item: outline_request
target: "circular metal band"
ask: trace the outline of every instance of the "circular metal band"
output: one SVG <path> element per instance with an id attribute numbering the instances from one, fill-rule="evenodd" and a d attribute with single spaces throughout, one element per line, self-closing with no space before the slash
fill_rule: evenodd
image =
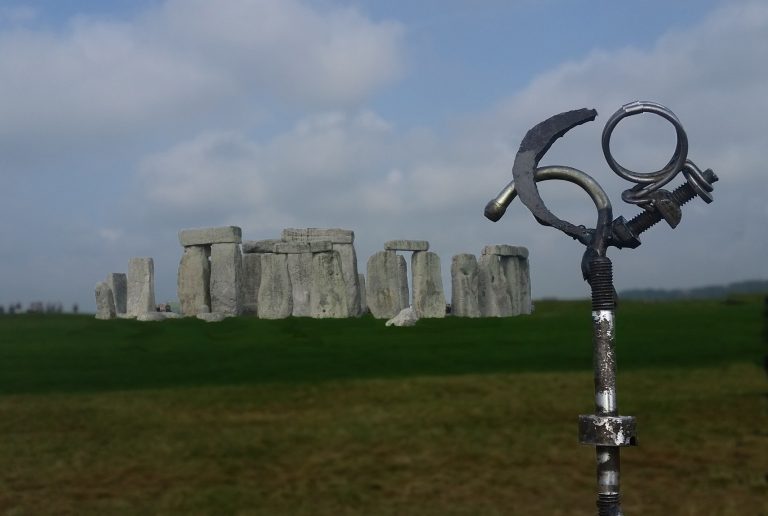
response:
<path id="1" fill-rule="evenodd" d="M 645 192 L 656 190 L 671 180 L 683 167 L 687 159 L 688 147 L 688 141 L 687 136 L 680 122 L 672 111 L 660 104 L 648 101 L 636 101 L 624 105 L 609 118 L 602 133 L 602 147 L 607 163 L 616 174 L 629 181 L 640 184 L 646 184 L 655 183 L 650 187 L 643 188 Z M 635 172 L 620 165 L 612 155 L 610 149 L 610 141 L 612 133 L 619 122 L 624 118 L 646 112 L 658 115 L 668 120 L 674 126 L 677 137 L 677 142 L 674 154 L 666 166 L 654 172 L 646 173 Z"/>

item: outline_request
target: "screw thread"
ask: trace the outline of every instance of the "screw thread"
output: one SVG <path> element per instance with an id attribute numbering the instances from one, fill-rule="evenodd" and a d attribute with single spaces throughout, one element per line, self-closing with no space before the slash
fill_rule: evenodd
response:
<path id="1" fill-rule="evenodd" d="M 597 500 L 598 514 L 600 516 L 621 516 L 620 499 L 620 493 L 614 493 L 610 494 L 600 493 Z"/>
<path id="2" fill-rule="evenodd" d="M 604 310 L 615 310 L 615 293 L 613 283 L 613 278 L 612 263 L 609 258 L 602 256 L 597 256 L 590 263 L 589 283 L 592 291 L 592 307 L 593 311 Z"/>

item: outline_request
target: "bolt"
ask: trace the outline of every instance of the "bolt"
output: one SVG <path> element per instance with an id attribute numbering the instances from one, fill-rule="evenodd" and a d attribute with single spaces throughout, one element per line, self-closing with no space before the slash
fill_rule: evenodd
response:
<path id="1" fill-rule="evenodd" d="M 635 235 L 639 235 L 663 219 L 662 214 L 655 210 L 653 211 L 645 211 L 637 215 L 626 224 Z M 694 189 L 690 184 L 687 183 L 675 189 L 671 194 L 671 197 L 680 207 L 696 197 L 697 195 Z M 718 181 L 718 177 L 710 168 L 702 173 L 706 181 L 711 184 Z"/>

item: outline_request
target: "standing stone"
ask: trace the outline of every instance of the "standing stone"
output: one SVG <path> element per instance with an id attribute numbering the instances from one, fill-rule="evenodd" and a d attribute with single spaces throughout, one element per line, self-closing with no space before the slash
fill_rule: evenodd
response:
<path id="1" fill-rule="evenodd" d="M 408 281 L 408 277 L 407 264 L 405 259 L 402 255 L 398 255 L 398 288 L 400 308 L 401 310 L 411 305 Z"/>
<path id="2" fill-rule="evenodd" d="M 249 315 L 258 315 L 258 295 L 261 279 L 261 268 L 262 254 L 242 254 L 242 285 L 243 289 L 242 293 L 243 309 L 243 313 Z"/>
<path id="3" fill-rule="evenodd" d="M 211 304 L 211 312 L 235 316 L 242 313 L 242 293 L 241 281 L 242 259 L 239 243 L 216 243 L 211 246 L 210 294 Z"/>
<path id="4" fill-rule="evenodd" d="M 360 287 L 358 275 L 357 258 L 355 249 L 353 243 L 333 243 L 333 250 L 339 253 L 341 267 L 345 284 L 345 288 L 348 311 L 348 317 L 356 317 L 361 314 L 360 293 Z"/>
<path id="5" fill-rule="evenodd" d="M 292 315 L 295 317 L 310 317 L 312 310 L 310 304 L 310 297 L 313 287 L 313 254 L 309 252 L 287 254 L 287 266 L 292 289 Z"/>
<path id="6" fill-rule="evenodd" d="M 202 307 L 211 305 L 209 286 L 211 269 L 209 259 L 209 248 L 205 246 L 187 246 L 184 250 L 178 269 L 177 288 L 181 312 L 185 316 L 193 316 L 203 311 Z"/>
<path id="7" fill-rule="evenodd" d="M 452 285 L 452 301 L 451 312 L 453 316 L 462 317 L 480 317 L 480 311 L 478 301 L 478 263 L 476 257 L 472 254 L 459 254 L 453 256 L 451 269 Z"/>
<path id="8" fill-rule="evenodd" d="M 393 251 L 381 251 L 372 255 L 367 262 L 367 301 L 371 314 L 377 319 L 390 319 L 399 313 L 403 308 L 401 296 L 401 288 L 400 257 Z"/>
<path id="9" fill-rule="evenodd" d="M 261 281 L 258 293 L 258 317 L 265 319 L 280 319 L 289 317 L 292 312 L 292 288 L 287 266 L 287 254 L 270 254 L 266 253 L 261 255 Z"/>
<path id="10" fill-rule="evenodd" d="M 96 318 L 104 320 L 114 319 L 116 315 L 113 293 L 107 282 L 102 281 L 97 283 L 95 288 L 96 308 L 97 306 Z"/>
<path id="11" fill-rule="evenodd" d="M 499 256 L 490 254 L 485 254 L 480 257 L 478 264 L 478 298 L 481 317 L 506 317 L 512 315 L 511 310 L 511 303 L 507 281 L 501 268 Z"/>
<path id="12" fill-rule="evenodd" d="M 152 257 L 138 257 L 129 259 L 127 278 L 127 310 L 126 312 L 129 317 L 136 317 L 141 314 L 156 311 L 156 307 L 154 289 L 154 266 Z"/>
<path id="13" fill-rule="evenodd" d="M 315 318 L 348 318 L 349 310 L 347 303 L 346 284 L 344 280 L 340 256 L 337 251 L 311 254 L 312 260 L 311 298 L 311 316 Z"/>
<path id="14" fill-rule="evenodd" d="M 411 260 L 412 265 L 413 285 L 413 306 L 419 318 L 444 318 L 446 311 L 446 303 L 441 274 L 440 258 L 435 252 L 418 251 L 413 253 Z"/>
<path id="15" fill-rule="evenodd" d="M 282 239 L 287 243 L 312 243 L 312 252 L 321 252 L 326 249 L 314 248 L 322 242 L 330 242 L 333 250 L 339 252 L 343 276 L 345 281 L 348 311 L 348 316 L 353 317 L 360 315 L 361 311 L 357 259 L 354 245 L 354 231 L 336 228 L 307 228 L 303 229 L 287 228 L 282 231 Z"/>
<path id="16" fill-rule="evenodd" d="M 125 273 L 110 273 L 107 277 L 107 283 L 112 291 L 116 313 L 126 313 L 127 307 L 127 278 Z"/>
<path id="17" fill-rule="evenodd" d="M 367 297 L 365 278 L 365 274 L 358 274 L 358 279 L 360 287 L 360 294 L 361 314 L 365 314 L 368 312 Z"/>
<path id="18" fill-rule="evenodd" d="M 530 275 L 530 269 L 528 256 L 528 252 L 526 248 L 520 248 L 526 252 L 518 257 L 519 264 L 518 288 L 520 303 L 520 314 L 531 314 L 532 312 L 531 290 Z"/>

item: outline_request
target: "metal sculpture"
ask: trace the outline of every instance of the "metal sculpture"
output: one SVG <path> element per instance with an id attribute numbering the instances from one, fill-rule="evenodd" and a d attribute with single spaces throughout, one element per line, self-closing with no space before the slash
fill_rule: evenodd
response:
<path id="1" fill-rule="evenodd" d="M 622 216 L 613 219 L 612 206 L 605 192 L 593 178 L 580 170 L 563 166 L 538 167 L 538 163 L 554 142 L 572 128 L 595 119 L 597 112 L 592 109 L 581 109 L 558 114 L 538 124 L 528 131 L 522 141 L 513 166 L 513 180 L 485 208 L 485 216 L 494 222 L 499 220 L 515 197 L 519 197 L 540 224 L 558 229 L 587 246 L 581 264 L 583 277 L 590 284 L 592 297 L 593 357 L 596 414 L 579 416 L 579 436 L 581 444 L 596 446 L 598 496 L 597 503 L 599 516 L 620 516 L 620 446 L 636 446 L 636 424 L 633 416 L 619 416 L 616 392 L 615 317 L 617 300 L 613 282 L 612 264 L 606 253 L 608 247 L 635 248 L 641 244 L 639 235 L 663 219 L 674 229 L 680 222 L 682 205 L 698 196 L 708 203 L 712 202 L 712 184 L 719 179 L 710 168 L 702 172 L 688 157 L 688 137 L 677 117 L 667 108 L 654 102 L 636 101 L 622 106 L 607 122 L 602 134 L 602 150 L 609 166 L 617 175 L 636 184 L 622 193 L 623 201 L 643 207 L 644 211 L 627 222 Z M 642 113 L 656 114 L 671 122 L 676 131 L 677 143 L 673 156 L 662 169 L 650 173 L 638 173 L 621 166 L 610 152 L 611 134 L 622 119 Z M 548 180 L 563 180 L 576 184 L 586 191 L 597 208 L 597 221 L 594 229 L 575 225 L 556 216 L 546 207 L 535 183 Z M 686 180 L 685 184 L 670 192 L 662 188 L 682 172 Z"/>

